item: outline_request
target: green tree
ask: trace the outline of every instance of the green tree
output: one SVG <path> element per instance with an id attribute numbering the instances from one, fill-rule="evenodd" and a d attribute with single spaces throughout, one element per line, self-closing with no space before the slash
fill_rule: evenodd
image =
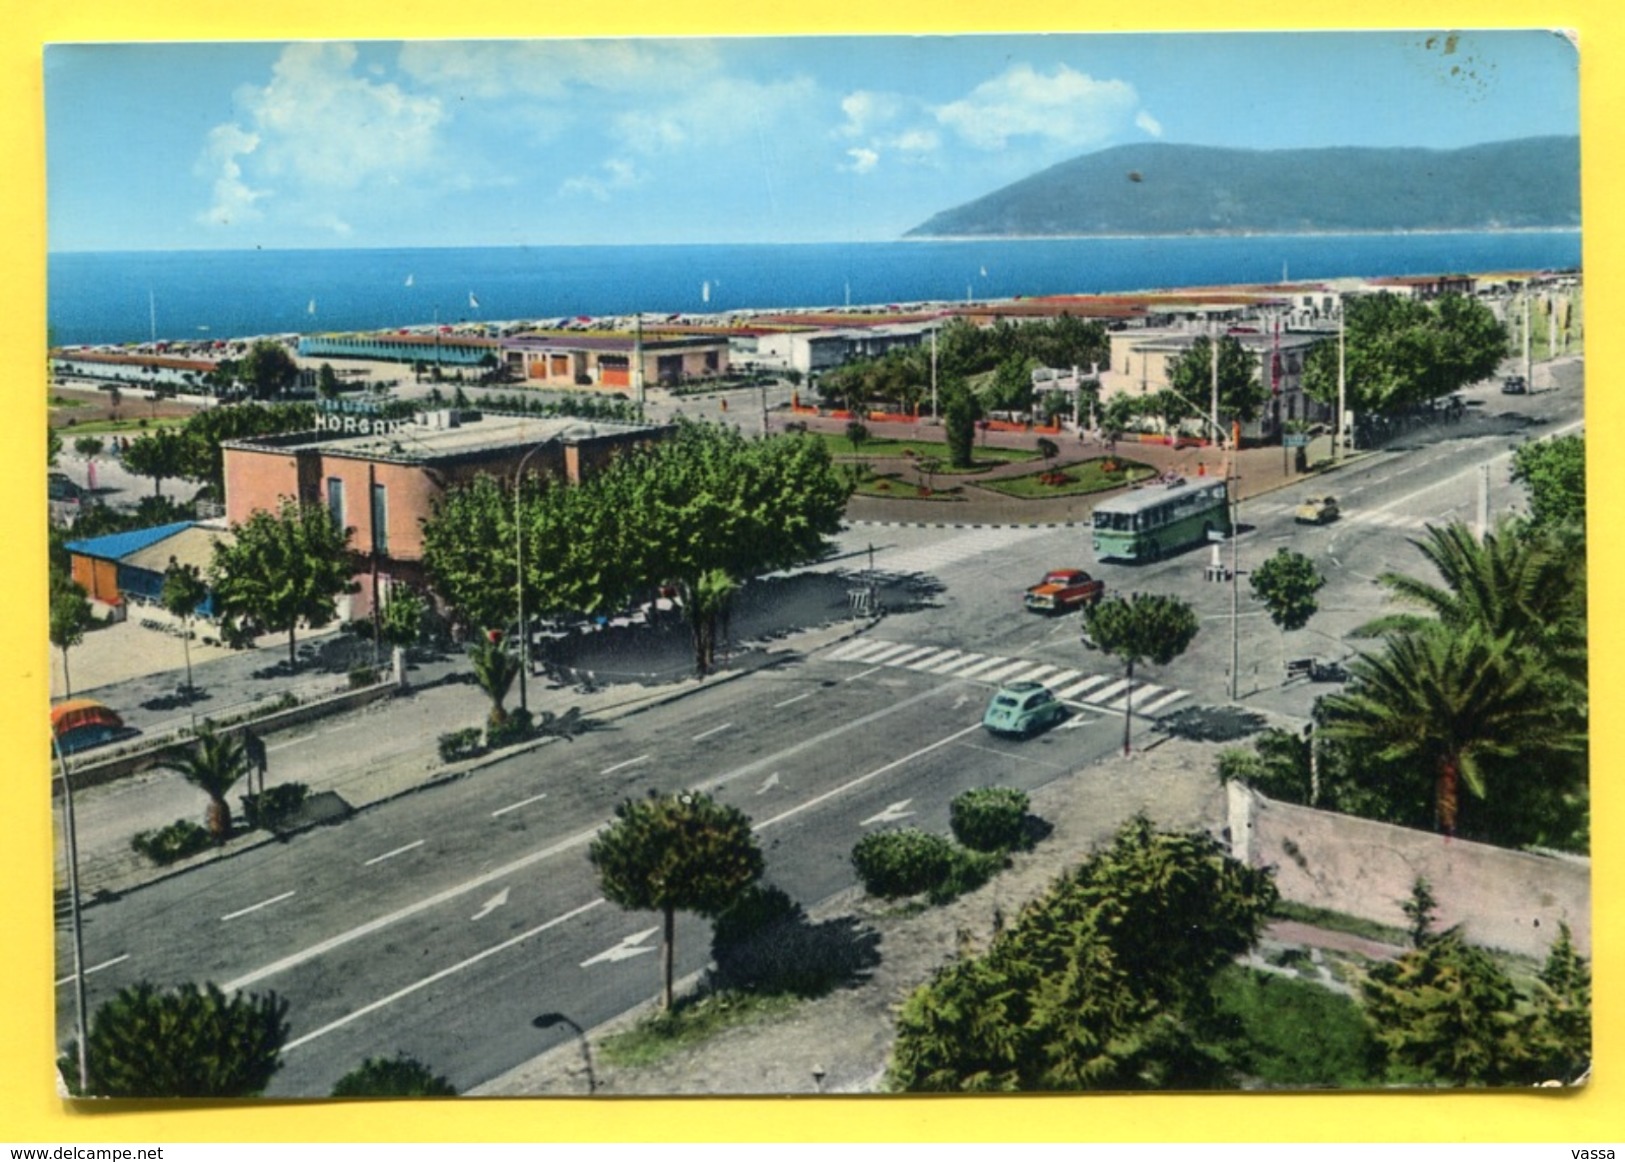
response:
<path id="1" fill-rule="evenodd" d="M 845 426 L 845 436 L 852 446 L 854 454 L 859 453 L 862 444 L 870 438 L 870 432 L 868 427 L 862 420 L 852 419 Z"/>
<path id="2" fill-rule="evenodd" d="M 164 768 L 178 773 L 189 783 L 205 793 L 209 800 L 205 821 L 207 828 L 218 845 L 230 839 L 233 826 L 232 812 L 226 797 L 234 786 L 248 773 L 250 765 L 243 742 L 234 736 L 216 734 L 210 727 L 199 730 L 195 744 L 185 752 L 164 762 Z"/>
<path id="3" fill-rule="evenodd" d="M 181 429 L 185 439 L 183 476 L 207 482 L 218 498 L 224 491 L 224 462 L 221 447 L 222 441 L 313 429 L 315 422 L 315 408 L 307 403 L 262 404 L 258 403 L 243 403 L 225 407 L 209 408 L 192 414 Z"/>
<path id="4" fill-rule="evenodd" d="M 345 1075 L 335 1084 L 330 1096 L 339 1098 L 374 1097 L 450 1097 L 458 1095 L 455 1087 L 445 1078 L 410 1056 L 399 1054 L 393 1058 L 366 1058 L 362 1064 Z"/>
<path id="5" fill-rule="evenodd" d="M 1286 632 L 1302 629 L 1319 609 L 1315 595 L 1326 583 L 1308 557 L 1283 547 L 1253 570 L 1250 576 L 1250 585 L 1253 595 L 1263 602 L 1273 623 L 1282 631 L 1283 652 Z"/>
<path id="6" fill-rule="evenodd" d="M 976 427 L 981 411 L 975 396 L 960 382 L 945 384 L 942 393 L 944 398 L 943 423 L 949 462 L 955 468 L 968 468 L 973 464 Z"/>
<path id="7" fill-rule="evenodd" d="M 337 399 L 340 393 L 340 386 L 337 374 L 329 363 L 323 362 L 318 369 L 317 380 L 317 391 L 320 398 L 324 400 L 332 400 Z"/>
<path id="8" fill-rule="evenodd" d="M 47 461 L 49 467 L 55 467 L 63 446 L 62 438 L 55 428 L 48 425 L 47 432 Z"/>
<path id="9" fill-rule="evenodd" d="M 599 874 L 605 897 L 629 911 L 659 911 L 663 918 L 661 963 L 663 1008 L 670 1009 L 673 1002 L 675 914 L 680 910 L 714 918 L 737 900 L 763 873 L 764 861 L 745 814 L 698 792 L 682 792 L 660 796 L 652 794 L 644 800 L 623 802 L 616 810 L 616 820 L 590 844 L 588 858 Z"/>
<path id="10" fill-rule="evenodd" d="M 191 619 L 208 598 L 208 589 L 199 567 L 194 564 L 181 564 L 172 556 L 165 571 L 160 592 L 160 602 L 167 612 L 181 619 L 183 647 L 187 678 L 185 682 L 189 696 L 193 690 L 193 680 L 190 658 Z"/>
<path id="11" fill-rule="evenodd" d="M 1430 304 L 1387 293 L 1346 298 L 1344 305 L 1346 405 L 1357 411 L 1393 412 L 1438 399 L 1494 374 L 1507 349 L 1507 335 L 1485 304 L 1462 296 L 1446 295 Z M 1329 338 L 1314 345 L 1306 358 L 1302 381 L 1307 395 L 1331 405 L 1338 400 L 1338 340 Z"/>
<path id="12" fill-rule="evenodd" d="M 917 1091 L 1010 1091 L 1208 1087 L 1225 1080 L 1223 1067 L 1208 1047 L 1213 978 L 1229 963 L 1255 944 L 1277 895 L 1269 872 L 1231 860 L 1208 835 L 1157 833 L 1143 816 L 1123 826 L 1111 845 L 1062 878 L 995 939 L 984 956 L 956 961 L 908 998 L 899 1016 L 889 1081 L 894 1089 Z"/>
<path id="13" fill-rule="evenodd" d="M 1027 356 L 1017 353 L 1005 358 L 996 366 L 986 387 L 984 398 L 989 410 L 1022 413 L 1031 411 L 1033 404 L 1033 392 L 1031 374 L 1031 361 Z"/>
<path id="14" fill-rule="evenodd" d="M 1568 1084 L 1575 1083 L 1589 1071 L 1592 1056 L 1591 1009 L 1591 973 L 1586 960 L 1576 951 L 1568 924 L 1563 923 L 1534 987 L 1534 1020 L 1530 1037 L 1539 1080 L 1558 1080 Z"/>
<path id="15" fill-rule="evenodd" d="M 237 375 L 254 399 L 265 400 L 279 397 L 298 381 L 299 371 L 297 363 L 284 344 L 272 339 L 262 339 L 256 341 L 238 364 Z"/>
<path id="16" fill-rule="evenodd" d="M 431 516 L 423 524 L 423 559 L 434 589 L 464 626 L 477 632 L 508 627 L 516 617 L 516 550 L 512 496 L 495 477 L 482 474 L 463 486 L 449 490 L 434 500 Z M 526 539 L 532 545 L 548 545 L 554 542 L 534 538 L 528 531 Z M 561 549 L 580 542 L 572 540 L 558 543 Z"/>
<path id="17" fill-rule="evenodd" d="M 68 658 L 68 650 L 82 643 L 85 633 L 95 621 L 92 607 L 83 587 L 62 576 L 52 587 L 50 594 L 49 641 L 61 651 L 64 671 L 64 697 L 72 697 Z"/>
<path id="18" fill-rule="evenodd" d="M 1257 418 L 1269 395 L 1258 374 L 1258 360 L 1233 337 L 1224 335 L 1217 340 L 1220 423 L 1231 420 L 1247 423 Z M 1197 338 L 1170 369 L 1170 384 L 1201 415 L 1209 414 L 1212 396 L 1214 340 L 1205 335 Z"/>
<path id="19" fill-rule="evenodd" d="M 195 463 L 195 458 L 190 452 L 187 439 L 180 431 L 170 428 L 162 428 L 132 442 L 121 456 L 124 466 L 134 474 L 151 477 L 154 482 L 154 496 L 161 495 L 162 480 L 180 478 L 188 475 Z"/>
<path id="20" fill-rule="evenodd" d="M 515 653 L 501 640 L 483 640 L 470 647 L 469 654 L 476 682 L 492 703 L 487 722 L 492 726 L 499 727 L 508 720 L 504 702 L 520 672 L 521 662 Z"/>
<path id="21" fill-rule="evenodd" d="M 1472 1085 L 1516 1084 L 1529 1079 L 1531 1050 L 1527 1020 L 1519 1010 L 1519 996 L 1511 980 L 1484 951 L 1466 943 L 1454 928 L 1391 961 L 1375 965 L 1362 987 L 1362 999 L 1375 1041 L 1383 1051 L 1390 1081 L 1415 1084 Z"/>
<path id="22" fill-rule="evenodd" d="M 1512 636 L 1494 637 L 1477 625 L 1459 631 L 1437 624 L 1390 638 L 1381 652 L 1361 656 L 1350 666 L 1352 678 L 1345 690 L 1321 700 L 1325 736 L 1366 749 L 1376 761 L 1408 763 L 1431 772 L 1435 782 L 1435 825 L 1448 835 L 1456 832 L 1461 784 L 1478 799 L 1486 797 L 1488 764 L 1496 759 L 1548 762 L 1553 753 L 1572 753 L 1583 746 L 1583 735 L 1545 693 L 1538 673 L 1518 661 Z"/>
<path id="23" fill-rule="evenodd" d="M 1583 538 L 1586 512 L 1585 459 L 1584 437 L 1576 435 L 1527 442 L 1517 448 L 1513 455 L 1512 480 L 1524 485 L 1529 495 L 1529 509 L 1532 522 L 1538 527 L 1552 527 L 1576 530 Z"/>
<path id="24" fill-rule="evenodd" d="M 92 459 L 101 454 L 105 447 L 104 443 L 100 438 L 93 436 L 80 436 L 74 440 L 74 447 L 77 454 L 87 459 Z"/>
<path id="25" fill-rule="evenodd" d="M 183 984 L 171 992 L 161 992 L 144 982 L 121 990 L 95 1012 L 86 1040 L 88 1084 L 86 1095 L 113 1098 L 239 1098 L 260 1096 L 281 1066 L 280 1054 L 290 1032 L 286 1017 L 289 1004 L 274 993 L 226 996 L 216 985 Z M 77 1046 L 70 1046 L 58 1065 L 72 1092 L 78 1093 Z"/>
<path id="26" fill-rule="evenodd" d="M 1131 693 L 1125 701 L 1124 736 L 1124 755 L 1131 752 L 1132 686 L 1136 664 L 1149 661 L 1158 666 L 1166 665 L 1186 650 L 1198 631 L 1200 624 L 1192 607 L 1179 599 L 1167 596 L 1135 593 L 1129 599 L 1113 598 L 1097 602 L 1084 609 L 1088 632 L 1098 648 L 1124 662 Z"/>
<path id="27" fill-rule="evenodd" d="M 327 625 L 337 613 L 337 597 L 351 588 L 354 569 L 348 544 L 351 530 L 338 528 L 323 505 L 302 505 L 288 499 L 276 513 L 259 509 L 245 522 L 231 526 L 232 539 L 216 541 L 210 573 L 218 615 L 264 631 L 288 633 L 289 667 L 297 668 L 296 631 L 301 622 L 314 629 Z"/>
<path id="28" fill-rule="evenodd" d="M 422 637 L 424 623 L 429 611 L 428 603 L 413 589 L 404 585 L 396 585 L 391 589 L 388 601 L 384 606 L 379 619 L 378 631 L 385 644 L 404 649 L 415 646 Z"/>

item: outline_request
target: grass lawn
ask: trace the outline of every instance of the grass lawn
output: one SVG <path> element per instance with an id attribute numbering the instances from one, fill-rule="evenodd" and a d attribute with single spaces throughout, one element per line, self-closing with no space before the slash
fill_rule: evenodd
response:
<path id="1" fill-rule="evenodd" d="M 1114 461 L 1098 458 L 1065 468 L 991 481 L 979 482 L 978 487 L 1021 499 L 1037 499 L 1090 494 L 1109 490 L 1156 475 L 1156 470 L 1148 465 L 1119 458 Z M 1046 483 L 1042 478 L 1052 472 L 1062 472 L 1068 479 L 1066 484 Z M 1116 471 L 1106 472 L 1102 466 L 1110 462 L 1116 465 Z"/>
<path id="2" fill-rule="evenodd" d="M 635 1067 L 652 1064 L 672 1053 L 704 1041 L 725 1029 L 775 1017 L 790 1010 L 800 1003 L 794 996 L 731 992 L 725 992 L 678 999 L 670 1012 L 656 1012 L 642 1019 L 631 1029 L 605 1038 L 600 1047 L 602 1058 L 612 1064 Z"/>
<path id="3" fill-rule="evenodd" d="M 163 417 L 157 418 L 139 417 L 130 419 L 109 420 L 98 420 L 60 425 L 55 425 L 64 442 L 70 446 L 73 439 L 78 436 L 111 434 L 135 436 L 160 428 L 172 428 L 184 426 L 187 417 Z"/>
<path id="4" fill-rule="evenodd" d="M 809 437 L 822 440 L 833 458 L 858 459 L 896 458 L 911 456 L 938 460 L 941 465 L 936 474 L 957 474 L 981 471 L 1002 463 L 1031 461 L 1038 458 L 1037 451 L 996 447 L 976 447 L 973 452 L 973 465 L 969 468 L 954 469 L 948 466 L 946 444 L 934 442 L 873 437 L 862 442 L 855 452 L 852 442 L 843 436 L 827 433 L 809 433 Z"/>
<path id="5" fill-rule="evenodd" d="M 1355 1087 L 1371 1085 L 1380 1080 L 1371 1074 L 1371 1043 L 1360 1005 L 1352 998 L 1292 977 L 1263 973 L 1232 965 L 1221 971 L 1213 987 L 1218 1017 L 1230 1028 L 1232 1051 L 1237 1054 L 1242 1071 L 1276 1087 Z"/>
<path id="6" fill-rule="evenodd" d="M 871 475 L 857 482 L 853 494 L 883 499 L 897 499 L 939 501 L 964 500 L 960 486 L 955 485 L 949 488 L 926 488 L 916 481 L 895 475 Z"/>

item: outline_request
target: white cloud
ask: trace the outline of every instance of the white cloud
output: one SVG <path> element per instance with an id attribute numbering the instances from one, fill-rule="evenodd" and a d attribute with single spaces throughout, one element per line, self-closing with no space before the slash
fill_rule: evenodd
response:
<path id="1" fill-rule="evenodd" d="M 804 116 L 816 96 L 816 87 L 810 79 L 798 78 L 764 84 L 735 78 L 719 77 L 693 87 L 667 101 L 618 114 L 612 121 L 612 133 L 629 148 L 646 155 L 701 148 L 719 148 L 743 142 L 753 142 L 788 117 Z"/>
<path id="2" fill-rule="evenodd" d="M 433 166 L 439 148 L 438 129 L 448 118 L 438 98 L 411 95 L 396 85 L 356 74 L 356 48 L 342 44 L 296 44 L 282 51 L 266 85 L 242 87 L 236 95 L 243 117 L 211 130 L 198 165 L 213 181 L 213 202 L 203 218 L 220 225 L 262 214 L 272 197 L 262 182 L 274 181 L 277 200 L 296 204 L 323 204 L 322 210 L 303 215 L 312 221 L 327 213 L 326 228 L 337 229 L 344 223 L 324 205 L 334 196 L 404 180 Z"/>
<path id="3" fill-rule="evenodd" d="M 895 94 L 861 90 L 852 93 L 841 99 L 841 109 L 847 120 L 838 131 L 841 135 L 849 137 L 860 137 L 877 131 L 879 127 L 892 123 L 904 114 L 906 102 Z"/>
<path id="4" fill-rule="evenodd" d="M 842 166 L 843 170 L 861 174 L 868 173 L 874 170 L 879 163 L 880 155 L 874 150 L 861 147 L 855 147 L 847 150 L 847 156 L 853 159 L 850 164 Z"/>
<path id="5" fill-rule="evenodd" d="M 1098 80 L 1063 65 L 1044 75 L 1021 63 L 993 79 L 978 85 L 968 96 L 934 109 L 937 120 L 974 146 L 985 149 L 1001 149 L 1012 137 L 1033 137 L 1072 148 L 1100 143 L 1133 121 L 1140 101 L 1134 87 L 1124 80 Z"/>
<path id="6" fill-rule="evenodd" d="M 259 144 L 259 136 L 247 132 L 235 124 L 223 124 L 210 131 L 198 169 L 206 177 L 213 176 L 211 204 L 208 209 L 198 216 L 198 220 L 208 225 L 227 225 L 259 218 L 262 214 L 254 204 L 266 196 L 269 191 L 253 189 L 244 182 L 238 157 L 254 153 Z"/>
<path id="7" fill-rule="evenodd" d="M 409 42 L 402 49 L 397 63 L 403 72 L 417 82 L 464 97 L 494 99 L 518 94 L 556 100 L 578 87 L 615 92 L 633 90 L 683 90 L 709 76 L 721 66 L 716 45 L 701 39 L 667 40 L 587 40 L 455 42 Z"/>
<path id="8" fill-rule="evenodd" d="M 614 191 L 630 188 L 643 183 L 644 179 L 632 162 L 622 159 L 610 159 L 601 164 L 602 174 L 579 175 L 568 179 L 561 184 L 559 191 L 562 195 L 586 195 L 606 202 Z"/>
<path id="9" fill-rule="evenodd" d="M 1143 109 L 1136 115 L 1135 125 L 1152 136 L 1161 138 L 1163 131 L 1162 124 L 1148 111 Z"/>

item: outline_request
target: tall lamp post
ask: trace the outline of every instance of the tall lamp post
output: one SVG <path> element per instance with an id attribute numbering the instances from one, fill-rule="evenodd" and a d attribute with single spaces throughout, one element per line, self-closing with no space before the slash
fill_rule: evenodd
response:
<path id="1" fill-rule="evenodd" d="M 71 927 L 73 946 L 79 1091 L 88 1097 L 88 1050 L 86 1020 L 86 995 L 78 868 L 78 859 L 73 794 L 67 761 L 53 726 L 52 741 L 60 769 L 63 787 L 65 844 L 67 848 Z"/>
<path id="2" fill-rule="evenodd" d="M 525 465 L 532 456 L 554 442 L 558 437 L 552 437 L 532 447 L 521 458 L 515 470 L 514 485 L 514 511 L 516 542 L 516 570 L 517 616 L 520 638 L 520 654 L 519 689 L 521 709 L 528 712 L 527 681 L 530 664 L 530 638 L 525 616 L 523 562 L 523 529 L 521 503 L 522 474 Z"/>
<path id="3" fill-rule="evenodd" d="M 574 1021 L 562 1012 L 555 1011 L 542 1014 L 533 1019 L 532 1026 L 543 1031 L 563 1024 L 572 1030 L 580 1046 L 584 1061 L 588 1084 L 588 1095 L 594 1094 L 596 1090 L 596 1081 L 590 1049 L 589 1042 L 584 1030 Z"/>

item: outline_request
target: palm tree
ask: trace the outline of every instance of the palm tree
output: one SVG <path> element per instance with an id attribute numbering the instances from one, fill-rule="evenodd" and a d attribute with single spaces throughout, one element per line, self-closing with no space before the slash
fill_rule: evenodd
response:
<path id="1" fill-rule="evenodd" d="M 1434 777 L 1436 826 L 1447 835 L 1455 833 L 1461 783 L 1477 798 L 1486 797 L 1486 761 L 1576 751 L 1585 745 L 1583 731 L 1550 694 L 1541 668 L 1518 656 L 1513 634 L 1493 636 L 1479 624 L 1459 630 L 1437 623 L 1425 623 L 1410 632 L 1390 636 L 1382 653 L 1363 655 L 1351 665 L 1352 679 L 1346 691 L 1323 698 L 1324 736 L 1371 748 L 1378 761 L 1418 762 Z"/>
<path id="2" fill-rule="evenodd" d="M 520 660 L 499 641 L 488 641 L 471 647 L 469 654 L 476 682 L 493 703 L 488 722 L 493 726 L 499 726 L 506 721 L 507 716 L 503 703 L 520 671 Z"/>
<path id="3" fill-rule="evenodd" d="M 210 800 L 205 823 L 216 843 L 224 843 L 230 836 L 232 829 L 232 813 L 225 796 L 248 771 L 249 765 L 244 744 L 237 737 L 217 735 L 210 727 L 198 732 L 196 746 L 184 755 L 163 764 L 166 769 L 173 770 L 206 794 Z"/>

